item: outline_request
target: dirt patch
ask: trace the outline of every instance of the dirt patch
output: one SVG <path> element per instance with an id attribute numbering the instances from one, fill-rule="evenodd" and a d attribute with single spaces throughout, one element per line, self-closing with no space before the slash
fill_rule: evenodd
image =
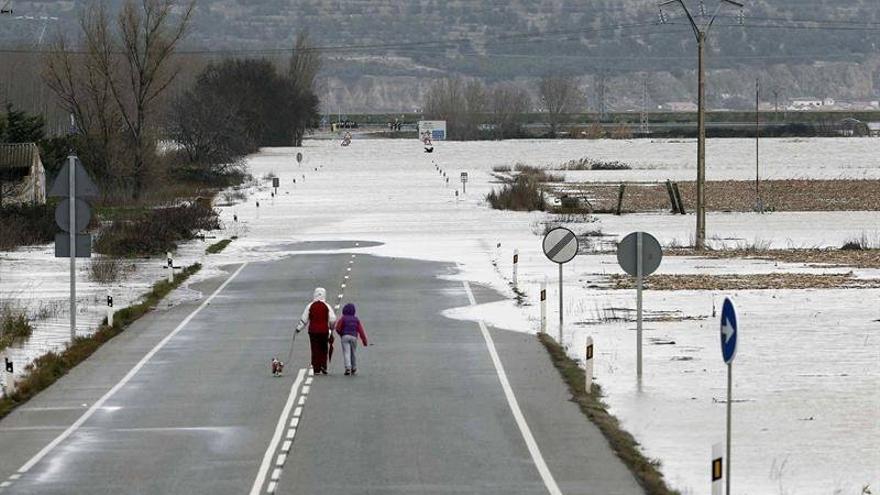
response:
<path id="1" fill-rule="evenodd" d="M 880 180 L 770 180 L 761 182 L 761 197 L 766 211 L 880 211 Z M 755 185 L 753 181 L 711 181 L 706 183 L 707 211 L 722 211 L 745 212 L 753 211 L 755 206 Z M 623 204 L 623 212 L 640 212 L 672 209 L 665 183 L 627 183 Z M 611 211 L 616 208 L 619 183 L 582 183 L 578 184 L 565 184 L 567 192 L 590 197 L 595 211 Z M 691 213 L 695 207 L 695 181 L 678 182 L 686 210 Z"/>
<path id="2" fill-rule="evenodd" d="M 749 249 L 709 250 L 698 252 L 692 249 L 675 248 L 664 251 L 664 256 L 698 256 L 716 259 L 749 258 L 821 267 L 847 267 L 869 269 L 873 268 L 880 269 L 880 249 L 864 250 L 818 249 L 760 250 Z"/>
<path id="3" fill-rule="evenodd" d="M 645 288 L 652 290 L 753 290 L 778 289 L 828 289 L 851 288 L 880 288 L 880 279 L 858 279 L 851 272 L 843 274 L 813 274 L 791 273 L 756 274 L 734 275 L 653 275 L 645 279 Z M 613 289 L 635 289 L 635 278 L 623 275 L 610 275 Z"/>

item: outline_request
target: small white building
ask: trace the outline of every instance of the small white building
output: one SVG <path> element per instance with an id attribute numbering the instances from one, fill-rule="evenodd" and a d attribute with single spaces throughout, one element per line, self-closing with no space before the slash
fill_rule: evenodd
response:
<path id="1" fill-rule="evenodd" d="M 0 144 L 0 205 L 13 203 L 18 204 L 24 203 L 41 204 L 46 203 L 46 186 L 45 171 L 39 153 L 39 149 L 35 143 L 16 143 L 14 144 Z"/>

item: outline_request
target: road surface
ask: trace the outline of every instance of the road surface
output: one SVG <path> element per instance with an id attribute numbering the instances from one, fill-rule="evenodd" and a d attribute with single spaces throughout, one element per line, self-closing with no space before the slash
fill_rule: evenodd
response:
<path id="1" fill-rule="evenodd" d="M 296 255 L 277 261 L 231 266 L 227 276 L 199 284 L 204 298 L 150 313 L 55 384 L 0 422 L 0 492 L 12 494 L 159 494 L 319 493 L 323 495 L 468 493 L 491 494 L 634 494 L 643 492 L 598 431 L 569 400 L 567 389 L 534 336 L 492 329 L 473 322 L 443 318 L 443 309 L 493 301 L 499 296 L 484 288 L 437 277 L 454 272 L 453 266 L 418 261 L 357 255 L 352 242 L 322 245 L 334 252 Z M 269 376 L 270 358 L 286 358 L 293 324 L 316 286 L 327 287 L 330 302 L 355 302 L 373 346 L 359 349 L 359 374 L 353 377 L 342 376 L 341 352 L 332 359 L 330 376 L 310 376 L 306 334 L 296 340 L 292 359 L 281 378 Z"/>

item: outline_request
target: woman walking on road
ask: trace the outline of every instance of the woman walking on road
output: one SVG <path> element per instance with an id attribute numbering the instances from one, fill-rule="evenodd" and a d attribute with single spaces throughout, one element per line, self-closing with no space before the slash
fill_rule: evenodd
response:
<path id="1" fill-rule="evenodd" d="M 313 301 L 306 307 L 296 328 L 297 334 L 307 325 L 310 340 L 312 368 L 315 374 L 327 374 L 328 345 L 330 341 L 332 329 L 336 319 L 336 315 L 330 305 L 326 303 L 326 292 L 324 288 L 319 287 L 314 290 Z"/>
<path id="2" fill-rule="evenodd" d="M 363 326 L 360 321 L 355 315 L 356 309 L 354 304 L 348 303 L 343 308 L 343 315 L 336 323 L 335 329 L 339 335 L 343 353 L 345 369 L 345 375 L 355 375 L 357 371 L 356 356 L 357 340 L 360 339 L 364 346 L 367 346 L 367 338 Z"/>

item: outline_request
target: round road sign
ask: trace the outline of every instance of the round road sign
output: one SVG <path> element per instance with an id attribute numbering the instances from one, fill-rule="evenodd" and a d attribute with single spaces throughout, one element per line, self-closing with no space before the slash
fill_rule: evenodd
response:
<path id="1" fill-rule="evenodd" d="M 720 338 L 722 353 L 725 363 L 731 363 L 734 359 L 736 352 L 738 332 L 738 327 L 736 313 L 734 305 L 730 298 L 725 298 L 722 308 L 721 317 Z"/>
<path id="2" fill-rule="evenodd" d="M 638 242 L 638 231 L 628 235 L 618 244 L 617 255 L 619 264 L 624 271 L 632 276 L 638 276 L 637 270 Z M 658 241 L 650 234 L 642 232 L 642 250 L 641 254 L 642 262 L 642 276 L 647 276 L 655 272 L 659 266 L 662 259 L 662 250 Z"/>
<path id="3" fill-rule="evenodd" d="M 561 264 L 567 263 L 573 259 L 577 254 L 578 250 L 578 241 L 574 233 L 570 230 L 566 228 L 558 227 L 546 234 L 543 241 L 543 250 L 548 259 L 556 263 Z"/>

